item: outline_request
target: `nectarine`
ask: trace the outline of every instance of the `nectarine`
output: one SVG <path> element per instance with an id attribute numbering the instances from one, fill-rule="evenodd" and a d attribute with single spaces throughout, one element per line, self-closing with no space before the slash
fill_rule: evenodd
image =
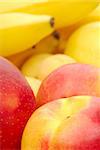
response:
<path id="1" fill-rule="evenodd" d="M 37 107 L 38 107 L 50 101 L 52 101 L 56 99 L 67 97 L 82 95 L 100 96 L 100 68 L 97 68 L 90 65 L 73 63 L 74 64 L 68 64 L 61 67 L 52 72 L 42 83 L 38 92 L 37 97 L 37 102 L 38 100 Z"/>
<path id="2" fill-rule="evenodd" d="M 75 96 L 77 97 L 72 97 L 53 101 L 46 104 L 41 107 L 34 112 L 28 122 L 25 128 L 22 138 L 22 142 L 21 149 L 24 150 L 99 150 L 100 146 L 100 98 L 87 96 Z"/>

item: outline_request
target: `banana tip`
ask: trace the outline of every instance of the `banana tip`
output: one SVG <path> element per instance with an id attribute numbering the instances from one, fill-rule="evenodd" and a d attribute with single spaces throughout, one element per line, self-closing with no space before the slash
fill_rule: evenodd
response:
<path id="1" fill-rule="evenodd" d="M 54 39 L 55 37 L 58 41 L 60 39 L 60 35 L 59 32 L 55 31 L 53 33 Z"/>
<path id="2" fill-rule="evenodd" d="M 50 20 L 50 23 L 51 27 L 54 27 L 55 21 L 54 23 L 54 18 L 53 16 Z"/>

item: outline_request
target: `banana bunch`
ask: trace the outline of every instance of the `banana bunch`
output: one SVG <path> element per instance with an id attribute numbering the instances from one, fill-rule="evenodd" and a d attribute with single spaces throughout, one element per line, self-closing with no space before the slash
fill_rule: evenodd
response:
<path id="1" fill-rule="evenodd" d="M 52 17 L 43 15 L 36 15 L 21 13 L 6 13 L 4 14 L 0 14 L 0 55 L 3 56 L 8 56 L 17 53 L 21 52 L 29 48 L 30 48 L 38 42 L 43 38 L 48 35 L 54 30 L 53 28 L 54 20 Z"/>
<path id="2" fill-rule="evenodd" d="M 19 68 L 21 68 L 21 67 L 26 60 L 33 55 L 43 53 L 55 53 L 55 51 L 57 48 L 59 44 L 60 40 L 59 34 L 58 32 L 54 32 L 52 33 L 41 40 L 35 45 L 31 48 L 16 54 L 12 55 L 11 55 L 7 57 L 5 57 L 9 60 Z"/>
<path id="3" fill-rule="evenodd" d="M 9 12 L 22 12 L 36 14 L 44 14 L 52 16 L 55 18 L 55 26 L 56 28 L 68 25 L 70 25 L 78 21 L 93 9 L 97 6 L 98 3 L 97 0 L 92 1 L 90 0 L 86 1 L 88 0 L 79 0 L 77 3 L 76 0 L 63 0 L 63 3 L 62 0 L 28 0 L 16 0 L 12 1 L 10 0 L 6 0 L 1 2 L 0 3 L 0 13 Z"/>
<path id="4" fill-rule="evenodd" d="M 57 49 L 57 52 L 63 53 L 64 49 L 65 49 L 68 38 L 70 37 L 72 33 L 80 27 L 88 23 L 100 21 L 100 3 L 94 10 L 81 20 L 76 23 L 72 25 L 61 28 L 57 30 L 60 38 L 58 39 L 60 39 L 59 42 Z"/>
<path id="5" fill-rule="evenodd" d="M 31 56 L 35 54 L 44 53 L 61 53 L 65 50 L 66 42 L 68 38 L 75 29 L 86 22 L 90 20 L 99 20 L 100 18 L 99 13 L 100 15 L 100 7 L 95 9 L 94 9 L 98 4 L 99 3 L 95 0 L 91 2 L 90 1 L 79 0 L 76 4 L 75 0 L 62 0 L 49 0 L 15 0 L 13 1 L 9 0 L 5 0 L 0 2 L 0 55 L 6 57 L 18 67 L 21 68 L 22 64 Z M 89 17 L 85 19 L 84 15 L 86 15 L 89 14 Z M 57 32 L 54 31 L 56 30 Z"/>

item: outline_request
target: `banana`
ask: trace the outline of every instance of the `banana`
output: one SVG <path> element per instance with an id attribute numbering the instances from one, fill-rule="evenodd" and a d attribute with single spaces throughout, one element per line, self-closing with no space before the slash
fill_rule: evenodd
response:
<path id="1" fill-rule="evenodd" d="M 13 0 L 15 1 L 11 0 L 3 0 L 1 1 L 0 2 L 0 13 L 15 12 L 27 12 L 31 13 L 33 8 L 32 9 L 34 2 L 31 0 Z"/>
<path id="2" fill-rule="evenodd" d="M 0 55 L 3 56 L 7 56 L 15 54 L 23 51 L 29 48 L 30 48 L 37 43 L 43 38 L 53 32 L 54 30 L 53 25 L 54 27 L 54 20 L 52 17 L 44 15 L 36 15 L 21 13 L 7 13 L 3 14 L 0 14 Z"/>
<path id="3" fill-rule="evenodd" d="M 38 43 L 36 43 L 38 44 L 33 47 L 34 53 L 34 54 L 47 53 L 54 53 L 58 46 L 60 39 L 59 33 L 55 31 L 56 32 L 54 32 L 48 36 L 44 38 Z"/>
<path id="4" fill-rule="evenodd" d="M 100 21 L 100 3 L 90 14 L 79 22 L 81 24 L 79 25 L 85 24 L 91 22 Z"/>
<path id="5" fill-rule="evenodd" d="M 90 0 L 86 1 L 88 0 L 78 0 L 78 2 L 76 2 L 76 0 L 42 0 L 16 0 L 12 1 L 10 0 L 6 0 L 2 2 L 0 2 L 0 11 L 1 13 L 6 12 L 12 11 L 23 12 L 37 14 L 44 14 L 54 16 L 55 20 L 55 27 L 57 28 L 70 25 L 80 20 L 84 17 L 96 7 L 98 3 L 97 0 L 92 1 Z"/>
<path id="6" fill-rule="evenodd" d="M 66 48 L 66 44 L 68 39 L 75 30 L 79 28 L 79 27 L 83 25 L 91 22 L 100 21 L 100 3 L 97 8 L 96 6 L 96 9 L 95 9 L 88 15 L 80 21 L 75 24 L 74 24 L 70 26 L 64 27 L 57 30 L 58 33 L 60 37 L 59 42 L 59 46 L 58 44 L 57 51 L 55 52 L 59 53 L 57 52 L 63 53 L 64 49 Z"/>
<path id="7" fill-rule="evenodd" d="M 21 68 L 21 67 L 26 60 L 31 56 L 35 54 L 46 53 L 54 53 L 58 46 L 60 38 L 58 33 L 56 31 L 54 32 L 48 36 L 39 41 L 36 45 L 29 49 L 13 55 L 11 55 L 7 57 L 5 57 L 9 60 L 19 68 Z"/>
<path id="8" fill-rule="evenodd" d="M 7 57 L 5 57 L 20 69 L 24 62 L 30 57 L 34 54 L 34 49 L 31 48 L 31 49 L 26 50 L 16 54 L 12 55 L 11 55 Z"/>

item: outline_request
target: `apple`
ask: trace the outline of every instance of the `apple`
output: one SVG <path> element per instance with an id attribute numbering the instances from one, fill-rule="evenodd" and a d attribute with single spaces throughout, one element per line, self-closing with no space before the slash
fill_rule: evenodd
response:
<path id="1" fill-rule="evenodd" d="M 0 58 L 0 149 L 3 150 L 20 150 L 21 143 L 21 139 L 24 128 L 28 120 L 32 113 L 35 109 L 36 105 L 34 94 L 31 88 L 28 83 L 24 77 L 16 67 L 7 60 L 1 57 Z"/>
<path id="2" fill-rule="evenodd" d="M 66 98 L 53 101 L 46 104 L 37 109 L 32 115 L 27 124 L 23 133 L 21 146 L 21 150 L 99 150 L 100 146 L 100 97 L 82 96 L 76 96 L 74 97 Z"/>
<path id="3" fill-rule="evenodd" d="M 38 92 L 41 82 L 41 81 L 33 77 L 25 76 L 25 77 L 32 89 L 35 95 L 36 96 Z"/>
<path id="4" fill-rule="evenodd" d="M 56 99 L 69 97 L 74 96 L 83 95 L 100 96 L 100 68 L 96 68 L 96 67 L 90 65 L 84 64 L 72 63 L 74 64 L 69 64 L 62 66 L 54 71 L 42 82 L 37 95 L 37 102 L 38 100 L 37 107 L 38 107 L 48 102 L 52 101 Z"/>
<path id="5" fill-rule="evenodd" d="M 99 41 L 100 37 L 100 21 L 96 22 L 95 22 L 87 24 L 81 27 L 72 34 L 66 44 L 68 45 L 66 45 L 65 54 L 66 54 L 75 59 L 77 62 L 86 64 L 90 64 L 97 67 L 100 67 L 100 39 Z"/>

